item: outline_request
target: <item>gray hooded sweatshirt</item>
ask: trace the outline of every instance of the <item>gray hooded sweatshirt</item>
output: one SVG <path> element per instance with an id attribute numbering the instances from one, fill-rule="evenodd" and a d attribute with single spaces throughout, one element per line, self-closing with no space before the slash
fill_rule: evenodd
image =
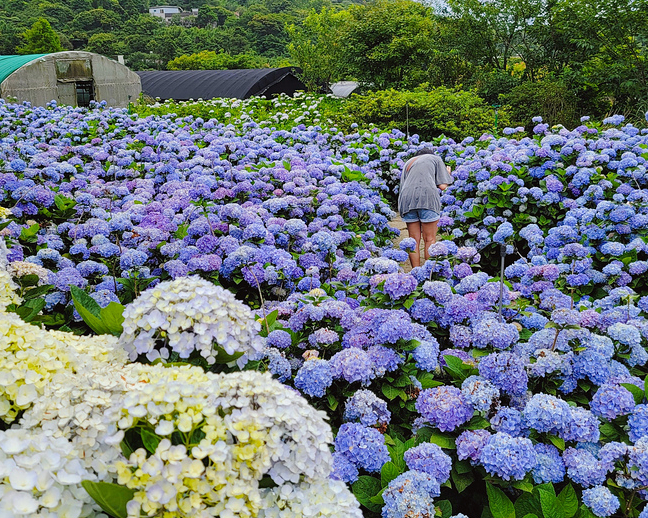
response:
<path id="1" fill-rule="evenodd" d="M 441 208 L 440 192 L 437 186 L 441 184 L 451 184 L 454 180 L 448 172 L 446 166 L 441 157 L 437 155 L 425 154 L 410 159 L 405 163 L 401 177 L 398 204 L 398 210 L 401 216 L 412 210 L 419 209 L 432 210 L 440 214 Z"/>

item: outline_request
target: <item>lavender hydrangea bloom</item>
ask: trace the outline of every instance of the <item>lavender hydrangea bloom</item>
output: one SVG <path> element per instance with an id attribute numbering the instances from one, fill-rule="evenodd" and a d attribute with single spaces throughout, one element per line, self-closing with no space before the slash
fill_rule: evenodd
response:
<path id="1" fill-rule="evenodd" d="M 375 376 L 375 372 L 372 366 L 373 362 L 366 351 L 352 347 L 341 351 L 335 354 L 330 361 L 331 373 L 335 379 L 342 378 L 351 383 L 359 381 L 366 386 Z"/>
<path id="2" fill-rule="evenodd" d="M 478 460 L 482 450 L 488 439 L 491 435 L 487 430 L 468 430 L 461 433 L 457 438 L 455 442 L 459 460 L 464 460 L 469 459 L 474 464 Z"/>
<path id="3" fill-rule="evenodd" d="M 416 409 L 421 415 L 424 420 L 442 431 L 451 431 L 469 420 L 472 416 L 474 411 L 466 397 L 458 388 L 450 386 L 442 386 L 424 390 L 420 393 L 415 405 Z"/>
<path id="4" fill-rule="evenodd" d="M 437 482 L 441 484 L 445 482 L 449 479 L 452 466 L 452 459 L 446 454 L 442 450 L 438 445 L 430 443 L 423 443 L 406 451 L 404 455 L 404 459 L 409 469 L 414 470 L 422 471 L 432 475 Z"/>
<path id="5" fill-rule="evenodd" d="M 536 466 L 537 462 L 537 456 L 532 443 L 529 439 L 517 437 L 513 437 L 503 432 L 499 432 L 488 438 L 479 456 L 479 461 L 489 474 L 498 476 L 505 480 L 520 480 L 524 478 L 526 474 Z"/>
<path id="6" fill-rule="evenodd" d="M 400 299 L 408 296 L 416 289 L 418 282 L 415 277 L 409 274 L 397 273 L 388 274 L 385 280 L 384 286 L 384 290 L 387 295 L 389 295 L 392 300 Z"/>
<path id="7" fill-rule="evenodd" d="M 378 430 L 366 427 L 358 423 L 344 423 L 340 428 L 338 434 L 335 439 L 335 451 L 346 456 L 347 459 L 357 467 L 365 470 L 369 472 L 378 472 L 382 467 L 390 458 L 383 436 Z"/>

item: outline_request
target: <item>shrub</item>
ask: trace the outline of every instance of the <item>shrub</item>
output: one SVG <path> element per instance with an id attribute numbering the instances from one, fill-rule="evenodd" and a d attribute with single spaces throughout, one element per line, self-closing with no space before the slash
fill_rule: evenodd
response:
<path id="1" fill-rule="evenodd" d="M 511 117 L 515 124 L 531 128 L 532 118 L 538 116 L 542 116 L 543 120 L 550 125 L 561 124 L 567 127 L 572 127 L 578 125 L 577 112 L 577 96 L 563 82 L 545 80 L 536 82 L 525 82 L 513 88 L 509 93 L 501 95 L 502 104 L 506 104 L 509 108 Z"/>
<path id="2" fill-rule="evenodd" d="M 443 135 L 459 140 L 468 135 L 480 135 L 485 132 L 493 131 L 495 122 L 493 109 L 486 102 L 473 92 L 439 87 L 428 91 L 421 89 L 406 91 L 389 90 L 370 92 L 366 95 L 355 95 L 343 106 L 342 111 L 347 117 L 360 125 L 374 124 L 381 127 L 396 127 L 411 134 L 416 133 L 423 139 L 430 139 Z M 499 115 L 502 127 L 508 123 L 509 118 L 506 110 L 500 110 Z"/>

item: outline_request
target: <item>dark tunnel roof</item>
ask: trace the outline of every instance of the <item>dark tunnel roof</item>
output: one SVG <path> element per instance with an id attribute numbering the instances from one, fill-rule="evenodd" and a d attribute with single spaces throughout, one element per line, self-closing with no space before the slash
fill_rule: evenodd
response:
<path id="1" fill-rule="evenodd" d="M 153 71 L 140 71 L 136 73 L 141 77 L 142 91 L 152 97 L 164 100 L 171 99 L 178 100 L 199 99 L 209 99 L 219 97 L 244 99 L 256 95 L 285 93 L 291 95 L 298 90 L 305 90 L 305 86 L 295 75 L 298 69 L 291 67 L 275 68 L 224 70 Z"/>

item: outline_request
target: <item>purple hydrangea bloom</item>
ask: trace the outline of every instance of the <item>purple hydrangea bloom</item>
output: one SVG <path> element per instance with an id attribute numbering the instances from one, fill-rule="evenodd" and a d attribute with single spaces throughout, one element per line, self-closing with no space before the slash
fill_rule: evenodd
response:
<path id="1" fill-rule="evenodd" d="M 366 351 L 352 347 L 341 351 L 335 354 L 330 361 L 331 373 L 335 379 L 343 378 L 350 383 L 360 381 L 363 385 L 367 385 L 375 376 L 372 359 Z"/>
<path id="2" fill-rule="evenodd" d="M 400 299 L 408 296 L 416 289 L 418 282 L 415 277 L 409 274 L 399 273 L 391 273 L 393 274 L 388 274 L 384 282 L 384 290 L 387 295 L 389 295 L 392 300 Z"/>

